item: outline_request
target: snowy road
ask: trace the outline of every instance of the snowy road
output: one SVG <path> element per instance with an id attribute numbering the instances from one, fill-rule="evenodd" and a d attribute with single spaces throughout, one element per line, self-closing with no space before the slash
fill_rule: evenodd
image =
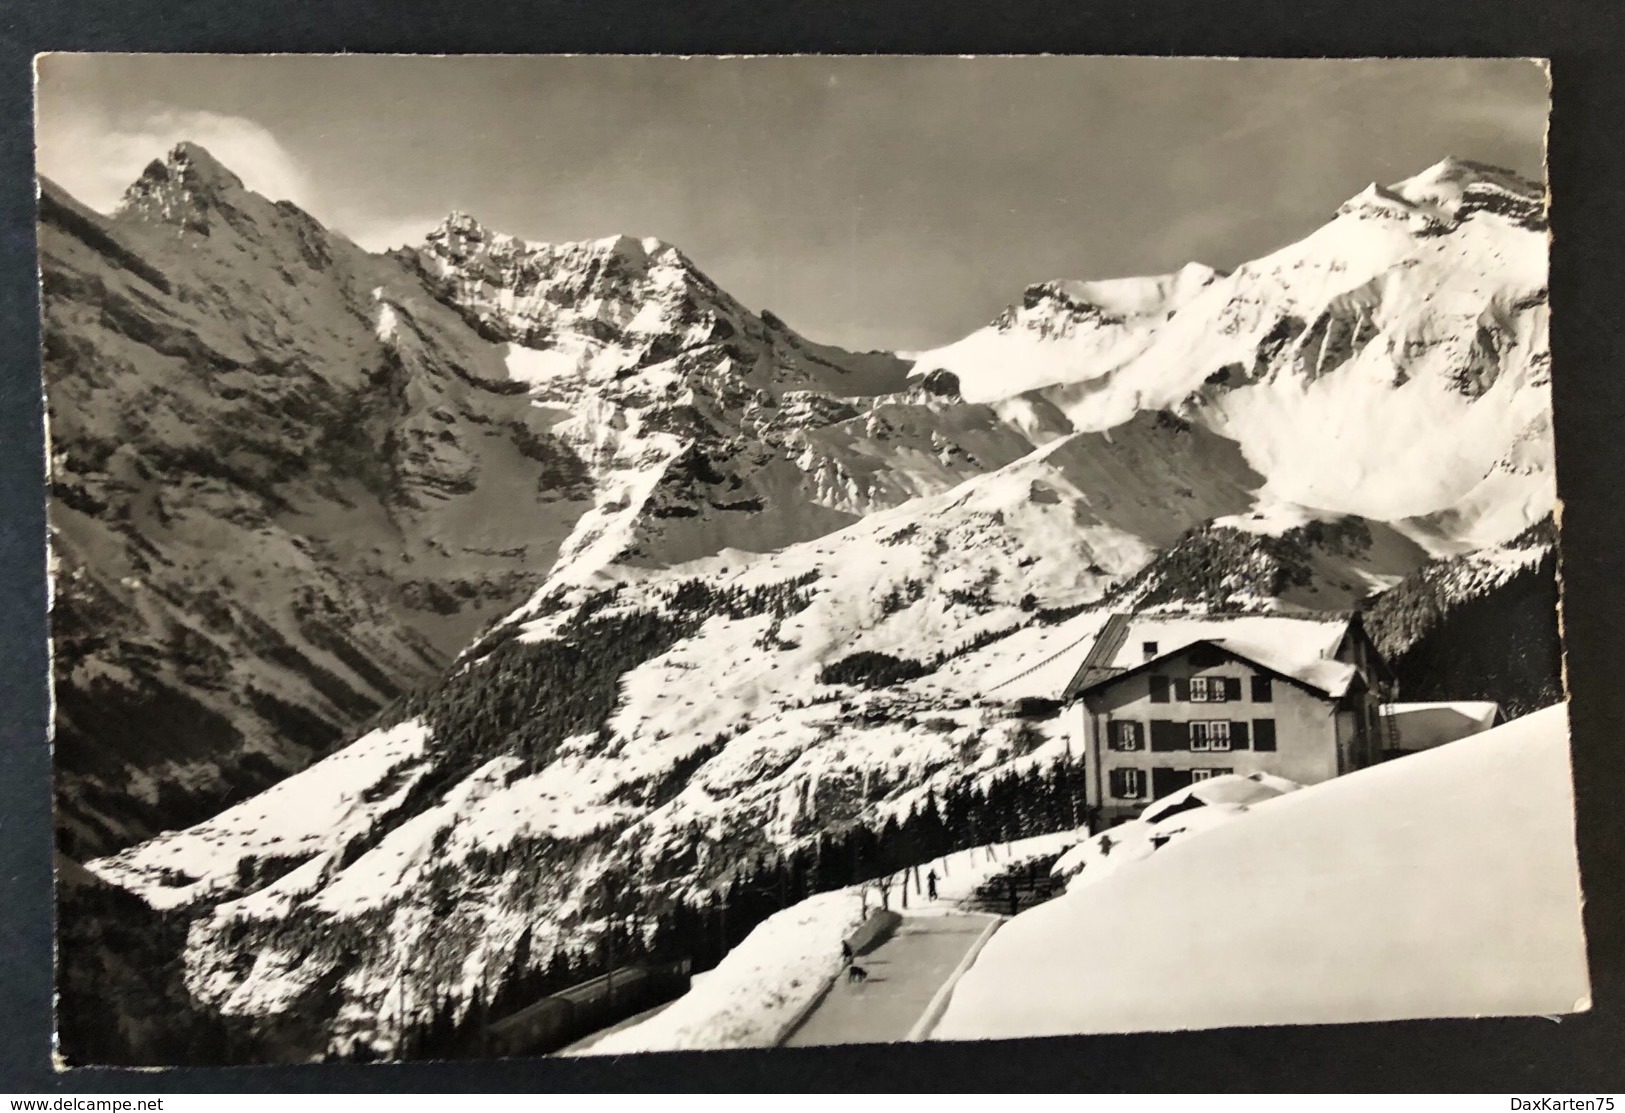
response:
<path id="1" fill-rule="evenodd" d="M 808 1046 L 853 1043 L 905 1041 L 936 995 L 996 918 L 978 913 L 907 917 L 885 944 L 858 958 L 857 964 L 869 972 L 866 983 L 849 983 L 843 973 L 820 1003 L 787 1039 L 782 1046 Z"/>

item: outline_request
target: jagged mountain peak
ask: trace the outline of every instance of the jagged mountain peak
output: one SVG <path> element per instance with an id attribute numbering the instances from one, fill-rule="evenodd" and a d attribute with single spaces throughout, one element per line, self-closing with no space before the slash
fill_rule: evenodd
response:
<path id="1" fill-rule="evenodd" d="M 1451 156 L 1447 156 L 1414 176 L 1389 186 L 1393 192 L 1419 204 L 1435 198 L 1450 196 L 1458 197 L 1473 186 L 1489 186 L 1520 194 L 1532 199 L 1539 198 L 1543 192 L 1543 186 L 1511 170 L 1486 163 Z"/>
<path id="2" fill-rule="evenodd" d="M 904 389 L 905 364 L 886 353 L 854 353 L 808 341 L 772 313 L 754 314 L 676 247 L 662 239 L 619 234 L 588 240 L 553 243 L 532 242 L 492 230 L 467 213 L 455 210 L 417 246 L 402 256 L 436 283 L 439 297 L 476 323 L 483 336 L 515 345 L 519 353 L 509 352 L 514 374 L 542 392 L 572 391 L 589 382 L 595 391 L 686 354 L 705 356 L 678 369 L 681 377 L 698 368 L 709 373 L 725 356 L 731 377 L 777 395 L 787 391 L 821 391 L 843 396 L 872 396 Z"/>
<path id="3" fill-rule="evenodd" d="M 656 237 L 637 237 L 622 233 L 586 240 L 553 242 L 531 241 L 493 229 L 465 211 L 453 209 L 426 237 L 422 249 L 459 260 L 480 253 L 536 259 L 589 260 L 613 256 L 633 267 L 644 267 L 656 261 L 676 263 L 693 270 L 693 264 L 674 246 Z"/>
<path id="4" fill-rule="evenodd" d="M 1448 156 L 1415 175 L 1388 185 L 1373 182 L 1338 208 L 1338 216 L 1373 217 L 1397 219 L 1408 225 L 1415 234 L 1429 236 L 1449 231 L 1462 220 L 1479 211 L 1491 211 L 1523 227 L 1534 229 L 1544 228 L 1544 186 L 1513 171 L 1485 163 Z"/>
<path id="5" fill-rule="evenodd" d="M 226 166 L 200 144 L 190 141 L 180 141 L 168 153 L 162 165 L 172 174 L 178 174 L 195 182 L 225 189 L 245 189 L 241 178 Z"/>
<path id="6" fill-rule="evenodd" d="M 163 159 L 154 159 L 125 191 L 118 210 L 122 214 L 135 214 L 173 220 L 178 213 L 231 202 L 248 193 L 242 179 L 196 142 L 184 141 L 175 145 Z"/>

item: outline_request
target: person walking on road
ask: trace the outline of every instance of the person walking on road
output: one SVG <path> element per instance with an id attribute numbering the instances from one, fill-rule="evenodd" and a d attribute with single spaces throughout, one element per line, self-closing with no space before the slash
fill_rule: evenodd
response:
<path id="1" fill-rule="evenodd" d="M 928 896 L 930 900 L 936 900 L 938 896 L 937 885 L 937 875 L 933 869 L 927 873 L 927 886 Z"/>

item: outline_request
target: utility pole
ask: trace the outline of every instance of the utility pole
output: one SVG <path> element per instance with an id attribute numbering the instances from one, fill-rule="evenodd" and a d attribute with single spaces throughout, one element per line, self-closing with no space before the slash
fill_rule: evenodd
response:
<path id="1" fill-rule="evenodd" d="M 482 974 L 481 993 L 481 1009 L 478 1028 L 479 1036 L 479 1050 L 481 1059 L 488 1056 L 488 1039 L 491 995 L 489 964 Z"/>
<path id="2" fill-rule="evenodd" d="M 406 984 L 407 962 L 404 956 L 398 962 L 396 977 L 397 1003 L 395 1054 L 397 1060 L 405 1059 L 406 1052 Z"/>
<path id="3" fill-rule="evenodd" d="M 718 893 L 718 903 L 720 920 L 719 941 L 719 959 L 726 954 L 728 949 L 727 918 L 728 899 L 726 889 L 721 889 Z"/>
<path id="4" fill-rule="evenodd" d="M 608 920 L 608 928 L 606 934 L 606 1000 L 613 1010 L 614 972 L 614 941 L 615 919 L 612 913 Z"/>

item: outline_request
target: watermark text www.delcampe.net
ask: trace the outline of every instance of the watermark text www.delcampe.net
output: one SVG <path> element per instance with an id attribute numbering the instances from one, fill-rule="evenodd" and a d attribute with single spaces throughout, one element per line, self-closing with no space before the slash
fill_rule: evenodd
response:
<path id="1" fill-rule="evenodd" d="M 49 1099 L 11 1099 L 10 1106 L 11 1111 L 34 1111 L 38 1113 L 162 1113 L 164 1106 L 164 1098 L 140 1099 L 58 1097 Z"/>
<path id="2" fill-rule="evenodd" d="M 1549 1111 L 1577 1111 L 1577 1113 L 1611 1113 L 1615 1107 L 1614 1098 L 1610 1096 L 1577 1098 L 1572 1097 L 1510 1098 L 1510 1109 L 1515 1113 L 1549 1113 Z"/>

